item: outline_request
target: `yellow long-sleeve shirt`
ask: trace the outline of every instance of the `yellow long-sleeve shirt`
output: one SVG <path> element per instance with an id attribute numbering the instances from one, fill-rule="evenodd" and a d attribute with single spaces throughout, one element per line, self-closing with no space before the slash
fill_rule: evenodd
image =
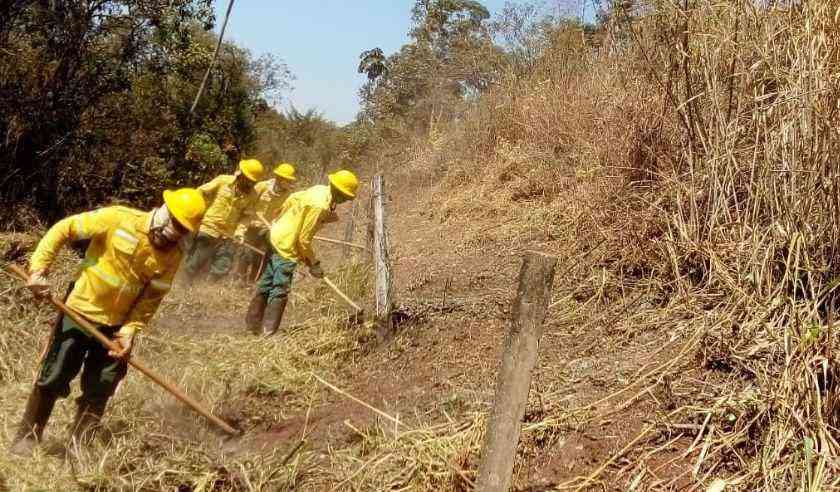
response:
<path id="1" fill-rule="evenodd" d="M 315 254 L 312 248 L 312 242 L 325 217 L 331 212 L 332 198 L 330 187 L 323 185 L 317 185 L 306 190 L 294 193 L 285 201 L 281 209 L 279 218 L 272 225 L 270 236 L 270 240 L 274 249 L 279 255 L 288 260 L 309 265 L 316 262 Z"/>
<path id="2" fill-rule="evenodd" d="M 178 247 L 163 251 L 152 246 L 148 237 L 152 214 L 125 207 L 113 206 L 68 217 L 54 224 L 41 240 L 30 260 L 30 272 L 48 270 L 66 241 L 90 240 L 79 276 L 66 304 L 94 323 L 111 326 L 123 325 L 123 332 L 134 332 L 143 329 L 153 316 L 170 287 L 183 254 Z"/>
<path id="3" fill-rule="evenodd" d="M 256 200 L 253 207 L 244 211 L 240 220 L 240 224 L 236 230 L 235 237 L 238 239 L 246 239 L 246 232 L 249 227 L 253 227 L 262 229 L 266 227 L 259 217 L 263 217 L 270 223 L 279 215 L 283 205 L 286 200 L 290 195 L 290 191 L 285 191 L 278 193 L 274 191 L 274 179 L 260 182 L 255 185 L 254 192 L 256 196 Z"/>
<path id="4" fill-rule="evenodd" d="M 206 201 L 210 203 L 205 214 L 199 231 L 215 238 L 228 238 L 232 237 L 244 212 L 255 205 L 256 195 L 252 192 L 245 194 L 237 193 L 235 183 L 235 175 L 221 175 L 198 188 L 204 195 Z"/>

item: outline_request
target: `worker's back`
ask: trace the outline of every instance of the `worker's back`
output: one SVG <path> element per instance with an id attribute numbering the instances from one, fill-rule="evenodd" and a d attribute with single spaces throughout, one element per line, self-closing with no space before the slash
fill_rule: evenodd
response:
<path id="1" fill-rule="evenodd" d="M 208 205 L 200 231 L 215 238 L 227 238 L 232 237 L 242 214 L 247 207 L 252 206 L 256 199 L 256 195 L 252 192 L 246 193 L 237 193 L 234 175 L 220 175 L 212 181 L 198 188 L 209 198 Z"/>
<path id="2" fill-rule="evenodd" d="M 274 179 L 260 182 L 255 185 L 255 193 L 257 196 L 257 202 L 255 206 L 255 212 L 263 217 L 268 221 L 272 221 L 279 216 L 284 204 L 290 195 L 289 191 L 284 190 L 279 193 L 275 191 L 274 183 Z"/>
<path id="3" fill-rule="evenodd" d="M 41 269 L 43 264 L 47 264 L 65 241 L 77 239 L 91 239 L 77 280 L 67 303 L 90 320 L 106 325 L 117 325 L 126 321 L 126 316 L 134 306 L 137 299 L 148 285 L 163 292 L 168 291 L 170 281 L 181 259 L 181 251 L 177 248 L 164 251 L 153 247 L 148 236 L 151 218 L 149 213 L 121 206 L 112 206 L 68 217 L 54 226 L 41 242 L 32 259 L 33 268 Z"/>
<path id="4" fill-rule="evenodd" d="M 278 217 L 271 229 L 271 243 L 277 253 L 284 258 L 298 263 L 305 262 L 312 257 L 311 242 L 317 230 L 322 214 L 330 210 L 332 199 L 330 187 L 325 185 L 317 185 L 305 190 L 294 193 L 285 201 Z"/>

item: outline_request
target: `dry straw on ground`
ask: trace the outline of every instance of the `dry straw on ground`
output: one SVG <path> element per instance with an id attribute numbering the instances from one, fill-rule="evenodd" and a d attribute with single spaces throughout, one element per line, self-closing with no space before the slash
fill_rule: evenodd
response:
<path id="1" fill-rule="evenodd" d="M 593 339 L 575 359 L 540 372 L 527 423 L 517 471 L 521 480 L 527 459 L 550 453 L 554 445 L 581 430 L 632 427 L 597 463 L 573 469 L 580 475 L 551 485 L 559 489 L 701 490 L 726 484 L 733 490 L 824 490 L 839 486 L 836 294 L 839 200 L 837 158 L 840 153 L 837 110 L 840 97 L 840 7 L 827 0 L 770 8 L 751 1 L 658 3 L 631 24 L 617 22 L 610 31 L 612 43 L 595 52 L 562 32 L 530 76 L 509 79 L 490 91 L 456 122 L 433 125 L 431 134 L 400 150 L 415 184 L 432 190 L 435 219 L 463 226 L 463 238 L 451 242 L 456 249 L 513 253 L 535 246 L 562 257 L 566 265 L 549 321 L 560 335 Z M 352 430 L 354 440 L 303 446 L 287 457 L 310 428 L 306 422 L 279 452 L 230 453 L 212 433 L 135 377 L 124 386 L 107 424 L 114 433 L 109 446 L 65 463 L 41 456 L 24 469 L 7 460 L 0 462 L 0 482 L 13 489 L 67 479 L 83 488 L 292 489 L 463 490 L 474 472 L 485 403 L 483 397 L 472 397 L 450 415 L 397 415 L 405 430 L 384 417 Z M 244 339 L 234 332 L 181 335 L 173 328 L 143 345 L 144 355 L 181 384 L 250 429 L 267 429 L 291 415 L 304 416 L 331 391 L 309 377 L 313 371 L 343 389 L 342 368 L 366 341 L 341 329 L 340 313 L 324 291 L 312 285 L 298 294 L 317 308 L 285 336 L 268 342 Z M 33 306 L 16 302 L 21 295 L 7 278 L 0 285 L 4 316 L 0 330 L 3 433 L 8 440 L 34 369 L 32 337 L 49 318 Z M 218 301 L 217 290 L 174 298 L 161 316 L 194 320 L 191 313 L 227 313 L 245 299 Z M 617 358 L 598 388 L 575 373 L 594 352 Z M 55 437 L 70 415 L 65 404 L 49 432 Z M 361 295 L 364 274 L 349 272 L 346 280 Z M 629 348 L 649 350 L 634 367 Z"/>
<path id="2" fill-rule="evenodd" d="M 835 2 L 821 1 L 774 7 L 748 2 L 658 3 L 634 22 L 613 25 L 614 44 L 594 53 L 564 43 L 551 49 L 533 76 L 497 88 L 474 110 L 459 131 L 448 131 L 419 153 L 416 169 L 445 170 L 447 177 L 438 186 L 442 220 L 457 221 L 462 214 L 480 218 L 466 231 L 468 247 L 518 249 L 518 245 L 540 243 L 562 257 L 577 258 L 604 239 L 604 247 L 569 275 L 575 282 L 595 284 L 594 272 L 603 271 L 604 280 L 589 299 L 627 304 L 639 294 L 642 303 L 659 307 L 655 320 L 636 319 L 632 333 L 678 326 L 685 340 L 700 340 L 676 367 L 666 367 L 638 382 L 678 393 L 673 407 L 655 417 L 654 440 L 640 436 L 618 454 L 638 465 L 623 486 L 663 488 L 692 486 L 699 490 L 717 479 L 743 490 L 817 489 L 837 486 L 837 329 L 833 326 L 838 272 L 835 260 L 840 242 L 837 157 L 840 146 L 837 109 L 840 98 L 840 11 Z M 684 473 L 662 479 L 644 464 L 678 448 Z M 613 461 L 585 481 L 574 482 L 571 487 L 590 486 L 635 468 Z M 617 410 L 626 409 L 645 395 L 631 398 L 641 387 L 610 402 Z M 617 324 L 634 315 L 635 307 L 611 320 Z M 596 328 L 603 318 L 580 320 Z"/>

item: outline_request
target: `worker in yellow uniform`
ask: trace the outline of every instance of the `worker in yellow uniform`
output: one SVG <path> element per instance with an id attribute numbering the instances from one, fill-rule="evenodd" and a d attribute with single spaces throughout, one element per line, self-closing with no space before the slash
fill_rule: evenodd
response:
<path id="1" fill-rule="evenodd" d="M 337 220 L 335 209 L 337 205 L 355 198 L 358 185 L 358 178 L 351 171 L 341 170 L 329 175 L 329 185 L 316 185 L 306 190 L 294 193 L 284 203 L 279 216 L 272 225 L 270 235 L 272 254 L 260 279 L 246 315 L 246 324 L 251 333 L 269 336 L 276 333 L 283 317 L 295 270 L 300 263 L 307 266 L 311 275 L 321 279 L 324 274 L 312 246 L 314 236 L 323 224 Z"/>
<path id="2" fill-rule="evenodd" d="M 206 208 L 202 194 L 194 189 L 163 192 L 164 204 L 149 213 L 121 206 L 110 206 L 65 218 L 51 227 L 39 243 L 30 260 L 28 286 L 37 297 L 49 296 L 51 288 L 47 275 L 58 253 L 67 242 L 90 241 L 80 272 L 66 301 L 67 305 L 98 328 L 104 335 L 117 341 L 122 348 L 120 353 L 110 352 L 66 315 L 59 316 L 11 449 L 14 454 L 30 455 L 39 442 L 56 400 L 69 396 L 71 382 L 82 370 L 80 395 L 72 432 L 75 439 L 88 439 L 101 419 L 108 401 L 127 372 L 126 358 L 134 346 L 135 336 L 151 319 L 169 288 L 181 260 L 180 239 L 198 228 Z"/>
<path id="3" fill-rule="evenodd" d="M 232 175 L 221 175 L 197 189 L 203 194 L 208 206 L 205 216 L 194 242 L 191 253 L 186 263 L 186 270 L 191 281 L 196 279 L 210 262 L 210 276 L 217 280 L 229 272 L 232 263 L 234 248 L 230 243 L 233 238 L 237 226 L 245 211 L 254 206 L 255 202 L 254 186 L 263 176 L 263 165 L 256 159 L 240 160 L 238 171 Z"/>
<path id="4" fill-rule="evenodd" d="M 260 182 L 255 185 L 256 203 L 253 209 L 245 211 L 245 219 L 238 227 L 235 234 L 236 240 L 263 251 L 270 251 L 270 244 L 268 240 L 268 226 L 278 215 L 283 204 L 293 190 L 293 183 L 297 180 L 295 167 L 288 163 L 283 163 L 275 167 L 272 179 Z M 262 256 L 248 247 L 243 247 L 240 254 L 238 272 L 244 279 L 253 279 L 260 265 Z"/>

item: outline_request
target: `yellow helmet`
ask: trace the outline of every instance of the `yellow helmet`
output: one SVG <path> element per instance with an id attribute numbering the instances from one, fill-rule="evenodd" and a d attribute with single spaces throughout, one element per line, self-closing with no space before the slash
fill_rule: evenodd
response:
<path id="1" fill-rule="evenodd" d="M 288 163 L 283 163 L 274 168 L 274 174 L 279 177 L 286 180 L 291 181 L 296 181 L 297 179 L 295 175 L 296 170 L 295 170 L 294 166 Z"/>
<path id="2" fill-rule="evenodd" d="M 358 187 L 358 179 L 353 172 L 346 170 L 340 170 L 329 175 L 329 182 L 344 195 L 350 198 L 355 198 Z"/>
<path id="3" fill-rule="evenodd" d="M 255 159 L 246 159 L 240 161 L 239 165 L 239 169 L 246 177 L 255 182 L 260 180 L 264 172 L 263 166 L 259 160 Z"/>
<path id="4" fill-rule="evenodd" d="M 176 191 L 166 190 L 163 194 L 164 202 L 170 213 L 179 223 L 190 231 L 195 232 L 201 223 L 206 209 L 206 204 L 203 196 L 201 192 L 193 188 L 183 188 Z"/>

